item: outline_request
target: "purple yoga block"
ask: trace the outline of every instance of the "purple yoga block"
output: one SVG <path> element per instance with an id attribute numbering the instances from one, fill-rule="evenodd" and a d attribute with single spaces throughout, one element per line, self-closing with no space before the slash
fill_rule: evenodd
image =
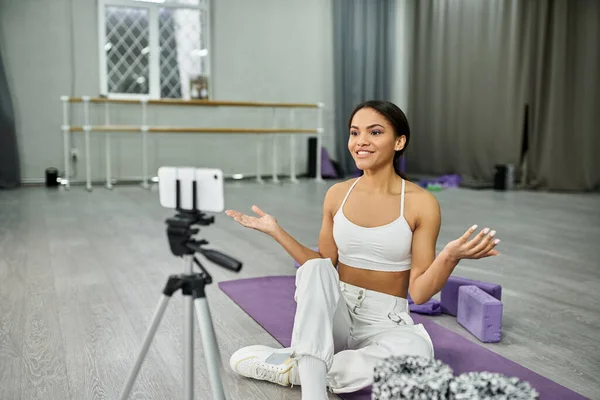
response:
<path id="1" fill-rule="evenodd" d="M 495 342 L 499 342 L 501 338 L 502 318 L 503 306 L 502 302 L 476 286 L 468 285 L 464 285 L 459 288 L 457 317 L 457 322 L 465 328 L 481 341 L 485 343 Z"/>
<path id="2" fill-rule="evenodd" d="M 323 146 L 321 153 L 322 160 L 321 161 L 321 173 L 323 178 L 339 178 L 338 175 L 326 149 Z"/>
<path id="3" fill-rule="evenodd" d="M 501 300 L 501 293 L 502 289 L 500 285 L 491 283 L 454 276 L 450 276 L 443 288 L 440 295 L 441 309 L 442 313 L 456 316 L 457 312 L 459 288 L 464 285 L 471 285 L 476 286 L 498 300 Z"/>

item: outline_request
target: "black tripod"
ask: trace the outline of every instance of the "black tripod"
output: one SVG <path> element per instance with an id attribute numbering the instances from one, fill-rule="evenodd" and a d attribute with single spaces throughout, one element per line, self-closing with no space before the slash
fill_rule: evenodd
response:
<path id="1" fill-rule="evenodd" d="M 193 400 L 194 394 L 193 374 L 194 368 L 194 340 L 194 308 L 199 325 L 207 366 L 211 389 L 215 400 L 226 400 L 220 373 L 221 359 L 208 304 L 205 293 L 205 285 L 212 283 L 212 277 L 194 255 L 197 251 L 208 259 L 225 268 L 238 272 L 242 268 L 242 263 L 218 251 L 201 248 L 209 242 L 202 240 L 195 240 L 190 237 L 199 232 L 199 228 L 193 228 L 194 224 L 206 226 L 214 223 L 214 217 L 207 218 L 203 213 L 196 210 L 179 210 L 179 182 L 177 182 L 177 207 L 179 212 L 175 217 L 167 219 L 167 233 L 172 253 L 177 256 L 183 256 L 185 263 L 185 273 L 169 276 L 138 356 L 121 393 L 120 399 L 124 400 L 128 398 L 155 334 L 163 316 L 171 296 L 180 289 L 185 297 L 184 324 L 184 400 Z M 193 263 L 199 267 L 201 273 L 193 273 Z M 196 203 L 196 186 L 194 181 L 193 189 L 194 197 L 194 206 Z"/>

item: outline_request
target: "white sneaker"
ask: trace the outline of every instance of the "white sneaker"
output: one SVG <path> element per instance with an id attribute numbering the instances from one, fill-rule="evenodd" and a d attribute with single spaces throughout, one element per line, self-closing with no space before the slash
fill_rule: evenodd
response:
<path id="1" fill-rule="evenodd" d="M 293 386 L 299 383 L 296 361 L 291 358 L 291 349 L 283 348 L 278 349 L 260 345 L 245 347 L 237 351 L 230 357 L 230 366 L 232 370 L 242 376 L 271 382 L 283 386 Z"/>

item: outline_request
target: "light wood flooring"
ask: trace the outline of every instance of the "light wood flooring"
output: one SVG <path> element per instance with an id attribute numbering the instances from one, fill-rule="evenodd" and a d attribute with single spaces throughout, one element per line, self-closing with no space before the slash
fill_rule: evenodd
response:
<path id="1" fill-rule="evenodd" d="M 156 188 L 148 192 L 136 186 L 117 186 L 112 192 L 97 186 L 91 194 L 79 185 L 68 190 L 37 187 L 0 192 L 0 399 L 12 400 L 23 399 L 116 399 L 136 355 L 168 275 L 183 272 L 182 260 L 171 255 L 166 236 L 164 220 L 174 213 L 159 206 Z M 502 342 L 486 347 L 592 399 L 600 399 L 600 195 L 478 191 L 455 189 L 436 193 L 442 207 L 443 219 L 438 249 L 476 223 L 497 229 L 503 256 L 474 262 L 462 261 L 454 274 L 498 283 L 503 286 L 504 313 Z M 321 201 L 331 182 L 320 184 L 302 179 L 299 184 L 258 184 L 251 181 L 226 183 L 226 206 L 248 212 L 253 203 L 276 216 L 282 226 L 307 246 L 315 246 L 320 223 Z M 242 228 L 223 214 L 211 227 L 202 227 L 200 237 L 209 240 L 210 246 L 242 260 L 245 268 L 238 274 L 207 264 L 216 281 L 270 275 L 294 275 L 293 262 L 268 236 Z M 131 399 L 180 399 L 182 371 L 182 303 L 180 294 L 174 296 L 140 373 Z M 276 341 L 212 284 L 207 292 L 224 364 L 237 348 L 256 343 L 278 346 Z M 300 390 L 236 377 L 226 368 L 226 382 L 231 399 L 300 399 Z M 200 338 L 196 333 L 196 398 L 211 398 Z M 438 322 L 477 342 L 449 316 L 435 317 Z"/>

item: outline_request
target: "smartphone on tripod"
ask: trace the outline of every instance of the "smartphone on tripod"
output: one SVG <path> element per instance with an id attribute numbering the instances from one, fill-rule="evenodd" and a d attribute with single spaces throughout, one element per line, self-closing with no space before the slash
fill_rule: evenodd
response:
<path id="1" fill-rule="evenodd" d="M 176 167 L 169 166 L 159 167 L 158 173 L 159 183 L 159 197 L 161 206 L 167 208 L 176 209 L 184 211 L 199 210 L 203 212 L 209 212 L 218 213 L 224 211 L 224 193 L 223 174 L 221 170 L 212 168 Z M 194 181 L 196 186 L 195 208 L 193 191 Z M 177 195 L 177 184 L 179 181 L 179 198 Z M 177 204 L 178 197 L 180 204 Z"/>

